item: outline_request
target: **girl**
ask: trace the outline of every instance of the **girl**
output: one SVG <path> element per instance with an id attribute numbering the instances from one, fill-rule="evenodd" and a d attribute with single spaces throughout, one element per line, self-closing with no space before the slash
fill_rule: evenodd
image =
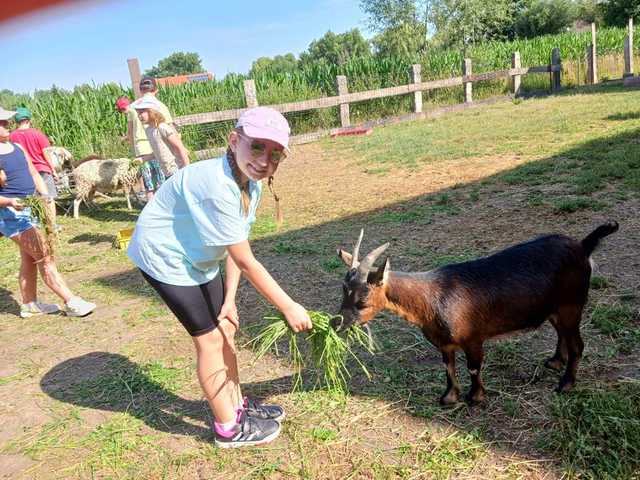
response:
<path id="1" fill-rule="evenodd" d="M 187 149 L 184 146 L 175 128 L 170 124 L 165 122 L 165 119 L 156 101 L 144 97 L 132 104 L 138 114 L 140 120 L 145 126 L 145 131 L 154 154 L 155 159 L 159 162 L 160 166 L 165 177 L 169 177 L 174 174 L 177 170 L 189 164 L 189 158 Z"/>
<path id="2" fill-rule="evenodd" d="M 19 247 L 21 258 L 19 277 L 20 288 L 23 302 L 21 306 L 20 316 L 26 318 L 40 314 L 48 314 L 57 312 L 61 309 L 56 305 L 37 302 L 37 271 L 39 271 L 46 285 L 65 302 L 64 312 L 70 316 L 85 316 L 94 310 L 96 305 L 86 301 L 72 293 L 57 270 L 53 257 L 47 250 L 44 239 L 32 221 L 29 208 L 25 208 L 20 199 L 34 194 L 36 190 L 41 194 L 47 195 L 47 188 L 44 182 L 32 164 L 30 159 L 20 146 L 9 141 L 9 120 L 16 114 L 0 107 L 0 168 L 3 172 L 6 180 L 0 188 L 0 233 L 15 242 Z"/>
<path id="3" fill-rule="evenodd" d="M 287 120 L 278 112 L 265 106 L 244 111 L 228 138 L 228 150 L 224 157 L 199 162 L 179 171 L 160 187 L 153 202 L 147 205 L 139 217 L 128 251 L 130 257 L 192 337 L 196 351 L 198 379 L 215 417 L 214 426 L 215 444 L 221 447 L 236 447 L 266 443 L 277 437 L 284 411 L 277 405 L 262 405 L 241 396 L 234 339 L 239 323 L 235 297 L 240 277 L 243 273 L 262 295 L 281 311 L 294 331 L 299 332 L 313 327 L 307 311 L 288 296 L 253 255 L 248 238 L 262 190 L 261 180 L 273 176 L 287 149 L 290 131 Z M 225 258 L 225 280 L 221 278 L 219 263 Z"/>

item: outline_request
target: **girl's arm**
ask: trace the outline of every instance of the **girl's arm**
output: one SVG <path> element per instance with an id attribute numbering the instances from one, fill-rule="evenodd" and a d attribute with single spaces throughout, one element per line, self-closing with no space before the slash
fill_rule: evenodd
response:
<path id="1" fill-rule="evenodd" d="M 225 296 L 218 319 L 220 321 L 225 318 L 229 320 L 239 329 L 239 319 L 235 299 L 241 275 L 241 271 L 235 263 L 230 255 L 227 258 L 225 265 Z"/>
<path id="2" fill-rule="evenodd" d="M 18 198 L 15 198 L 0 196 L 0 208 L 8 207 L 12 207 L 16 210 L 20 210 L 24 209 L 24 205 L 22 204 Z"/>
<path id="3" fill-rule="evenodd" d="M 178 157 L 179 161 L 179 168 L 183 168 L 190 163 L 188 151 L 185 147 L 180 137 L 174 129 L 174 133 L 173 133 L 166 137 L 166 141 L 174 154 Z"/>
<path id="4" fill-rule="evenodd" d="M 234 263 L 264 297 L 284 314 L 289 324 L 294 332 L 298 332 L 310 329 L 312 327 L 312 323 L 306 309 L 291 299 L 278 284 L 260 262 L 256 260 L 247 240 L 237 244 L 227 246 L 227 250 Z"/>
<path id="5" fill-rule="evenodd" d="M 36 190 L 43 196 L 47 196 L 48 192 L 47 188 L 43 180 L 33 165 L 31 159 L 29 155 L 23 147 L 18 144 L 16 144 L 23 152 L 25 156 L 29 170 L 35 185 Z"/>

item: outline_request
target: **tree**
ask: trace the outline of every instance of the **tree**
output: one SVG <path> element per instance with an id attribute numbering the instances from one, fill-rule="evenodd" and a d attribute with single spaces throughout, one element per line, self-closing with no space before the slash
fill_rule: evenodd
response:
<path id="1" fill-rule="evenodd" d="M 429 0 L 429 6 L 430 18 L 436 29 L 434 41 L 446 47 L 462 47 L 465 54 L 468 46 L 484 40 L 501 39 L 508 37 L 508 32 L 513 23 L 517 3 L 512 0 Z"/>
<path id="2" fill-rule="evenodd" d="M 357 28 L 337 35 L 329 30 L 324 36 L 317 40 L 315 40 L 309 45 L 308 50 L 300 55 L 300 62 L 304 65 L 321 61 L 326 62 L 330 64 L 341 65 L 356 57 L 369 56 L 371 53 L 370 45 Z"/>
<path id="3" fill-rule="evenodd" d="M 298 66 L 298 61 L 292 53 L 288 53 L 284 55 L 277 55 L 273 58 L 267 57 L 261 57 L 254 61 L 249 75 L 253 76 L 258 73 L 268 71 L 278 73 L 286 73 L 295 70 Z"/>
<path id="4" fill-rule="evenodd" d="M 518 37 L 530 38 L 542 35 L 559 33 L 571 25 L 576 18 L 577 14 L 576 5 L 570 0 L 531 0 L 521 13 L 517 17 L 515 23 L 515 31 Z"/>
<path id="5" fill-rule="evenodd" d="M 599 0 L 578 0 L 576 3 L 576 19 L 581 20 L 588 23 L 603 23 L 602 9 Z"/>
<path id="6" fill-rule="evenodd" d="M 425 52 L 427 44 L 428 23 L 429 19 L 428 11 L 431 2 L 422 0 L 418 2 L 414 0 L 361 0 L 359 4 L 368 17 L 367 21 L 370 29 L 377 33 L 372 42 L 376 53 L 380 55 L 405 55 L 409 53 Z"/>
<path id="7" fill-rule="evenodd" d="M 601 5 L 604 22 L 610 26 L 623 26 L 627 24 L 629 18 L 638 18 L 640 15 L 640 0 L 606 0 Z"/>
<path id="8" fill-rule="evenodd" d="M 145 74 L 153 77 L 162 77 L 204 72 L 204 68 L 202 65 L 200 57 L 197 53 L 189 52 L 176 52 L 159 61 L 157 65 L 145 71 Z"/>

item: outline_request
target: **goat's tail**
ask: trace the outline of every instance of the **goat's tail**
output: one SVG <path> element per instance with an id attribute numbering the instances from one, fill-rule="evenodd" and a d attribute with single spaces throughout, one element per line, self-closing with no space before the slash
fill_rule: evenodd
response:
<path id="1" fill-rule="evenodd" d="M 615 232 L 619 229 L 619 224 L 615 221 L 610 221 L 606 223 L 601 225 L 583 239 L 581 242 L 587 256 L 590 256 L 592 252 L 596 249 L 600 240 L 601 239 Z"/>

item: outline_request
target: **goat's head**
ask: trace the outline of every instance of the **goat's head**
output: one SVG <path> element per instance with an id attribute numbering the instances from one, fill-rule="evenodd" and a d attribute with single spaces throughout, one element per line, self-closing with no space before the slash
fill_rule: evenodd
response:
<path id="1" fill-rule="evenodd" d="M 360 235 L 352 254 L 338 248 L 338 255 L 349 268 L 343 282 L 343 297 L 340 312 L 344 321 L 333 325 L 338 331 L 349 327 L 353 324 L 364 324 L 371 320 L 385 305 L 385 288 L 389 272 L 389 258 L 378 268 L 374 270 L 373 265 L 377 259 L 388 247 L 389 242 L 373 250 L 360 261 L 358 259 L 359 250 L 363 236 L 363 230 L 361 230 Z"/>

